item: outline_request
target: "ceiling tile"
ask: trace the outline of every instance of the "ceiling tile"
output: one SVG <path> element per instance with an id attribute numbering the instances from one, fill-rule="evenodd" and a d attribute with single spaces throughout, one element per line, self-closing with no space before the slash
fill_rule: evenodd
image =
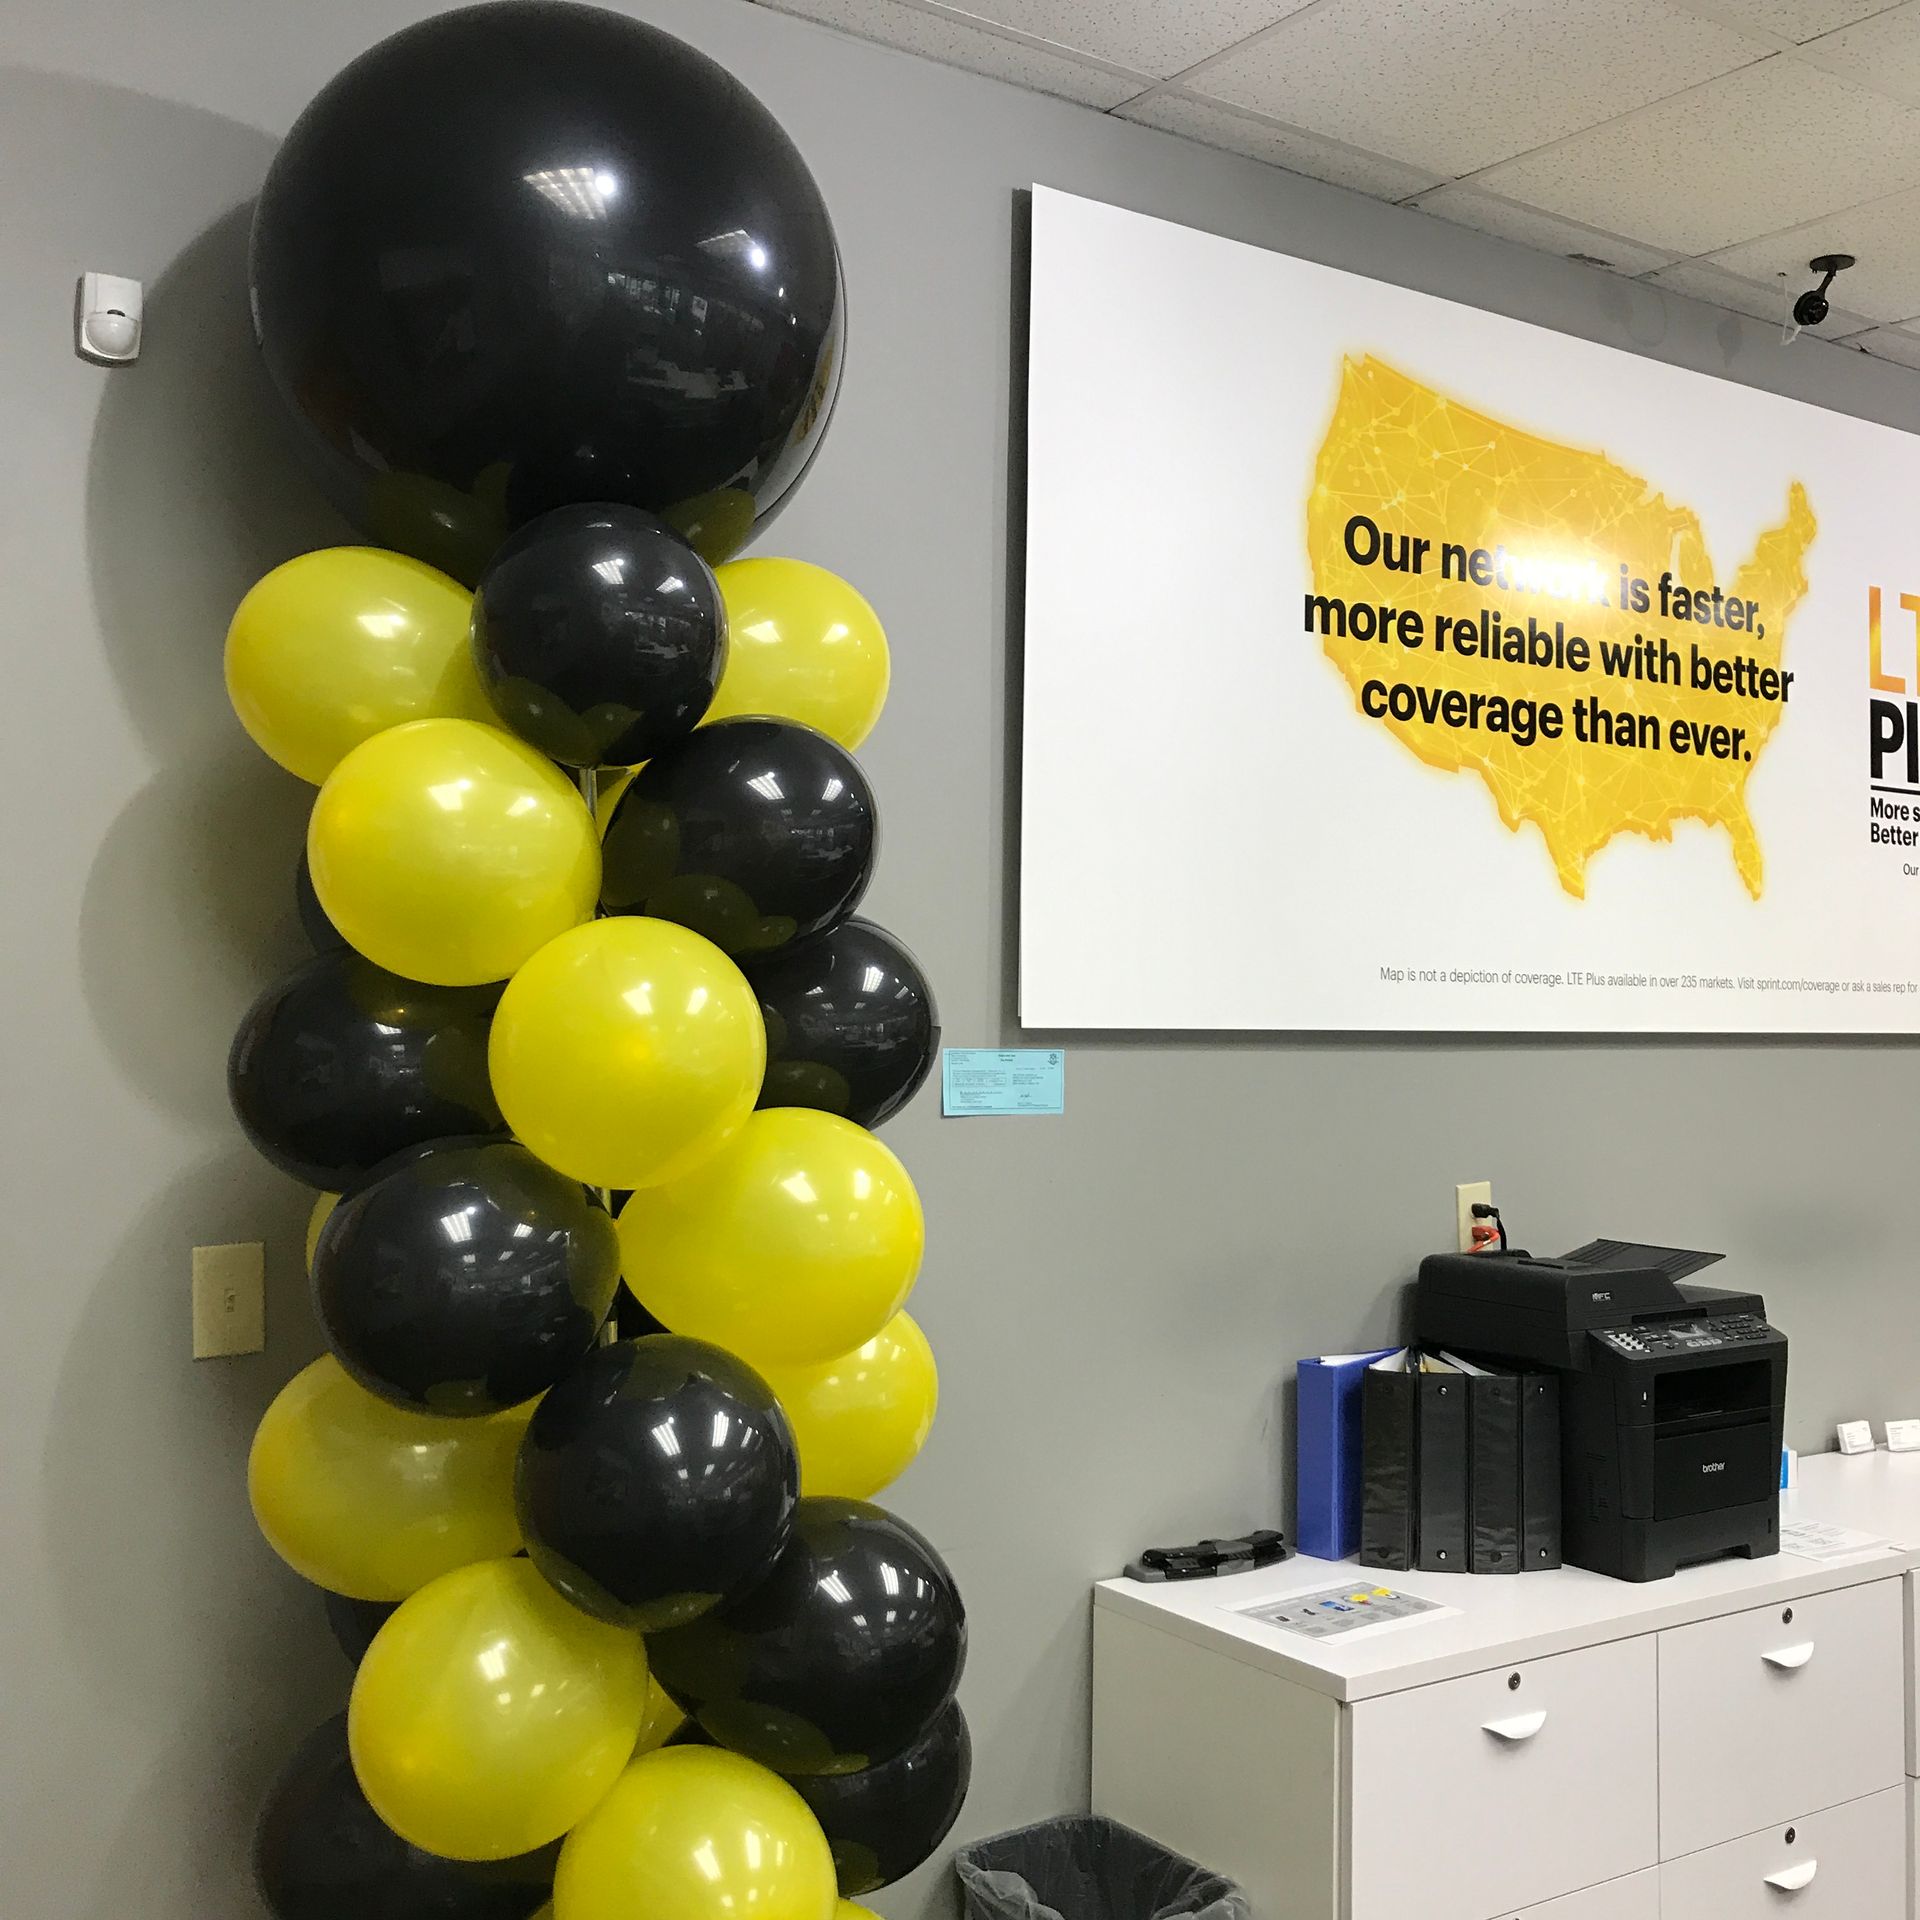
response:
<path id="1" fill-rule="evenodd" d="M 1815 283 L 1807 263 L 1814 256 L 1834 252 L 1855 253 L 1858 263 L 1838 277 L 1830 296 L 1876 322 L 1897 322 L 1920 314 L 1920 252 L 1913 239 L 1920 226 L 1920 189 L 1912 189 L 1714 253 L 1712 264 L 1763 284 L 1785 270 L 1796 291 Z"/>
<path id="2" fill-rule="evenodd" d="M 1676 0 L 1688 10 L 1739 27 L 1755 29 L 1799 44 L 1879 12 L 1889 0 Z"/>
<path id="3" fill-rule="evenodd" d="M 1646 283 L 1681 295 L 1784 327 L 1783 297 L 1779 287 L 1746 280 L 1702 261 L 1680 261 L 1644 276 Z M 1823 337 L 1837 338 L 1872 324 L 1865 317 L 1835 308 L 1820 331 Z"/>
<path id="4" fill-rule="evenodd" d="M 1851 336 L 1844 343 L 1910 368 L 1920 368 L 1920 332 L 1903 327 L 1882 327 Z"/>
<path id="5" fill-rule="evenodd" d="M 1920 184 L 1920 114 L 1783 55 L 1482 172 L 1475 186 L 1684 255 L 1712 252 L 1767 230 L 1809 221 L 1830 209 Z"/>
<path id="6" fill-rule="evenodd" d="M 1441 185 L 1410 203 L 1422 212 L 1543 251 L 1600 262 L 1618 272 L 1637 276 L 1668 261 L 1673 255 L 1459 184 Z"/>
<path id="7" fill-rule="evenodd" d="M 1798 56 L 1828 71 L 1913 104 L 1920 104 L 1920 0 L 1913 0 L 1821 38 L 1800 50 Z"/>
<path id="8" fill-rule="evenodd" d="M 1153 93 L 1118 108 L 1116 117 L 1183 135 L 1191 139 L 1381 198 L 1400 199 L 1435 183 L 1435 174 L 1212 103 L 1169 93 Z"/>
<path id="9" fill-rule="evenodd" d="M 1165 0 L 937 0 L 944 11 L 988 22 L 1145 73 L 1165 78 L 1206 59 L 1306 5 L 1308 0 Z"/>
<path id="10" fill-rule="evenodd" d="M 1186 88 L 1450 176 L 1481 167 L 1767 55 L 1766 46 L 1660 0 L 1330 0 L 1185 79 Z"/>
<path id="11" fill-rule="evenodd" d="M 760 0 L 776 10 L 806 17 L 937 61 L 1093 106 L 1107 109 L 1140 92 L 1146 82 L 1121 76 L 977 27 L 959 19 L 892 0 Z"/>

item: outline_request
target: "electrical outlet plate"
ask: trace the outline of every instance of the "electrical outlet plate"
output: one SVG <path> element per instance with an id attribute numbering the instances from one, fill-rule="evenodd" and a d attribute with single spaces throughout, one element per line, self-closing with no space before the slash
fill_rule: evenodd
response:
<path id="1" fill-rule="evenodd" d="M 1463 1253 L 1474 1252 L 1473 1229 L 1476 1223 L 1471 1210 L 1475 1204 L 1492 1204 L 1492 1188 L 1490 1180 L 1456 1185 L 1456 1212 L 1457 1250 Z"/>
<path id="2" fill-rule="evenodd" d="M 196 1360 L 260 1352 L 264 1346 L 264 1250 L 260 1242 L 194 1247 L 192 1258 L 193 1354 Z"/>

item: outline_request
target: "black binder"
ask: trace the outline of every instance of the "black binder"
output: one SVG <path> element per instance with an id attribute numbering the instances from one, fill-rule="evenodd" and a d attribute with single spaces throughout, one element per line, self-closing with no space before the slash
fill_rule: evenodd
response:
<path id="1" fill-rule="evenodd" d="M 1422 1370 L 1415 1376 L 1417 1457 L 1416 1482 L 1415 1566 L 1426 1571 L 1461 1572 L 1469 1571 L 1469 1473 L 1468 1376 L 1447 1363 L 1428 1357 L 1418 1362 Z"/>
<path id="2" fill-rule="evenodd" d="M 1413 1568 L 1416 1447 L 1416 1376 L 1407 1369 L 1414 1358 L 1403 1350 L 1372 1363 L 1364 1370 L 1361 1394 L 1362 1434 L 1362 1504 L 1359 1561 L 1363 1566 L 1403 1572 Z"/>
<path id="3" fill-rule="evenodd" d="M 1562 1513 L 1560 1379 L 1555 1373 L 1547 1372 L 1521 1374 L 1521 1569 L 1529 1572 L 1560 1567 L 1562 1563 Z"/>

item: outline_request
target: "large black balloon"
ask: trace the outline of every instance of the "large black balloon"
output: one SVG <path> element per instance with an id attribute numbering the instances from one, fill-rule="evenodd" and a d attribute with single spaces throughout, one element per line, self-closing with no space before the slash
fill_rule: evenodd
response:
<path id="1" fill-rule="evenodd" d="M 342 1652 L 354 1667 L 358 1667 L 379 1630 L 397 1609 L 398 1602 L 361 1600 L 329 1591 L 323 1591 L 324 1610 L 329 1628 Z"/>
<path id="2" fill-rule="evenodd" d="M 328 1217 L 317 1244 L 312 1273 L 313 1302 L 328 1344 L 345 1369 L 368 1390 L 398 1405 L 445 1415 L 483 1415 L 514 1406 L 543 1392 L 589 1352 L 612 1305 L 620 1264 L 614 1223 L 595 1197 L 512 1141 L 488 1141 L 423 1150 L 346 1194 Z"/>
<path id="3" fill-rule="evenodd" d="M 378 968 L 349 948 L 317 955 L 260 994 L 239 1026 L 229 1058 L 228 1085 L 234 1111 L 255 1148 L 293 1177 L 315 1187 L 340 1191 L 398 1151 L 440 1139 L 505 1131 L 488 1076 L 488 1030 L 503 987 L 452 988 L 415 983 Z"/>
<path id="4" fill-rule="evenodd" d="M 940 1023 L 932 992 L 914 956 L 893 936 L 871 922 L 853 916 L 820 937 L 767 959 L 748 962 L 746 972 L 761 1006 L 767 1037 L 767 1064 L 759 1107 L 811 1107 L 834 1113 L 866 1128 L 877 1127 L 910 1100 L 925 1080 L 939 1051 Z"/>
<path id="5" fill-rule="evenodd" d="M 516 1503 L 530 1558 L 548 1581 L 584 1612 L 650 1633 L 689 1621 L 764 1578 L 787 1541 L 797 1501 L 798 1461 L 791 1432 L 773 1391 L 746 1363 L 708 1343 L 672 1334 L 656 1334 L 599 1349 L 548 1393 L 534 1415 L 516 1463 Z"/>
<path id="6" fill-rule="evenodd" d="M 965 1614 L 957 1588 L 941 1557 L 915 1529 L 871 1502 L 812 1496 L 799 1502 L 791 1539 L 770 1576 L 748 1595 L 687 1626 L 648 1638 L 653 1675 L 715 1740 L 777 1770 L 795 1775 L 845 1773 L 879 1765 L 915 1743 L 953 1696 L 966 1656 Z"/>
<path id="7" fill-rule="evenodd" d="M 810 171 L 773 116 L 721 66 L 669 35 L 618 13 L 539 0 L 497 0 L 443 14 L 401 31 L 350 63 L 299 116 L 269 168 L 254 218 L 250 269 L 256 332 L 268 370 L 337 500 L 378 539 L 473 579 L 499 534 L 556 506 L 612 500 L 662 515 L 716 564 L 738 549 L 796 485 L 826 429 L 840 374 L 844 296 L 832 224 Z"/>
<path id="8" fill-rule="evenodd" d="M 895 1882 L 928 1859 L 951 1829 L 961 1809 L 970 1781 L 972 1740 L 958 1701 L 949 1703 L 920 1738 L 893 1759 L 851 1774 L 800 1776 L 791 1781 L 817 1817 L 831 1847 L 840 1895 L 850 1900 Z"/>
<path id="9" fill-rule="evenodd" d="M 720 589 L 709 566 L 676 534 L 637 508 L 600 505 L 560 508 L 523 527 L 498 552 L 478 582 L 470 636 L 478 674 L 501 721 L 552 758 L 575 768 L 631 765 L 655 755 L 690 734 L 710 706 L 727 658 L 727 619 Z"/>
<path id="10" fill-rule="evenodd" d="M 602 907 L 611 914 L 644 914 L 685 924 L 738 958 L 769 954 L 821 933 L 852 911 L 868 884 L 877 852 L 878 820 L 871 789 L 852 756 L 826 735 L 794 722 L 736 717 L 713 723 L 647 763 L 622 792 L 609 820 L 603 846 Z"/>
<path id="11" fill-rule="evenodd" d="M 528 1920 L 550 1897 L 559 1844 L 499 1862 L 473 1863 L 445 1859 L 409 1845 L 378 1819 L 356 1782 L 349 1754 L 345 1713 L 328 1720 L 308 1737 L 273 1785 L 257 1819 L 253 1867 L 262 1899 L 275 1920 L 498 1920 Z"/>

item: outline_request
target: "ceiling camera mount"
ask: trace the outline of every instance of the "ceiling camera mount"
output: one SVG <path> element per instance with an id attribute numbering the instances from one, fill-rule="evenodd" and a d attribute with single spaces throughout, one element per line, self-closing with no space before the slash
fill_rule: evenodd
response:
<path id="1" fill-rule="evenodd" d="M 1818 286 L 1801 294 L 1792 307 L 1792 319 L 1797 328 L 1817 327 L 1827 319 L 1830 309 L 1827 293 L 1836 275 L 1856 264 L 1856 257 L 1850 254 L 1832 253 L 1814 257 L 1808 264 L 1809 270 L 1823 276 Z"/>

